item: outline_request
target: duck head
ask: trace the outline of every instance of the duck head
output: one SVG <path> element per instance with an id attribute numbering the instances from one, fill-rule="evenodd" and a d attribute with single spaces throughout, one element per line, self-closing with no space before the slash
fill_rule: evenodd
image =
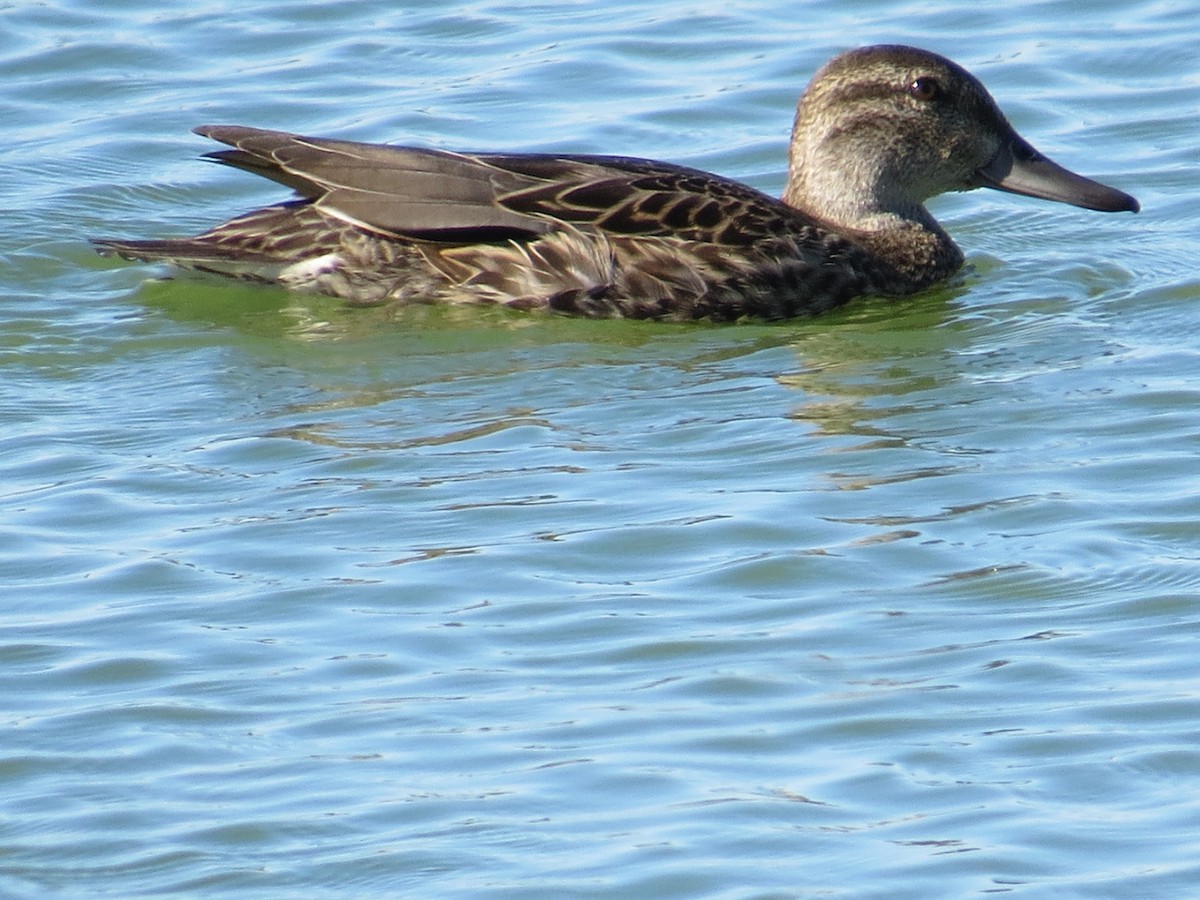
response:
<path id="1" fill-rule="evenodd" d="M 883 45 L 852 50 L 836 57 L 815 74 L 798 107 L 792 139 L 785 202 L 838 225 L 868 231 L 895 227 L 901 221 L 937 228 L 923 203 L 936 194 L 984 187 L 1056 201 L 1100 211 L 1139 211 L 1138 201 L 1127 194 L 1074 173 L 1048 159 L 1017 134 L 983 85 L 965 69 L 937 54 L 910 47 Z"/>

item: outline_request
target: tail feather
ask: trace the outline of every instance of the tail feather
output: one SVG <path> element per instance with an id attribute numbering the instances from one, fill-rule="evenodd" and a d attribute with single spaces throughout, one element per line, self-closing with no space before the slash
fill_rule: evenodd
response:
<path id="1" fill-rule="evenodd" d="M 148 262 L 167 262 L 183 265 L 192 263 L 245 260 L 264 262 L 279 261 L 266 254 L 249 253 L 245 248 L 234 248 L 196 238 L 153 240 L 128 240 L 99 238 L 89 241 L 101 255 L 115 255 L 128 260 Z"/>
<path id="2" fill-rule="evenodd" d="M 197 271 L 261 283 L 277 283 L 287 263 L 278 258 L 263 254 L 254 254 L 192 238 L 172 240 L 139 240 L 95 239 L 91 241 L 101 255 L 115 255 L 128 260 L 147 262 L 162 262 Z"/>
<path id="3" fill-rule="evenodd" d="M 169 263 L 191 269 L 259 281 L 277 282 L 281 271 L 296 263 L 333 252 L 337 249 L 341 232 L 348 226 L 321 213 L 306 201 L 293 201 L 253 211 L 195 237 L 160 240 L 130 240 L 103 238 L 90 241 L 100 253 L 137 261 Z"/>

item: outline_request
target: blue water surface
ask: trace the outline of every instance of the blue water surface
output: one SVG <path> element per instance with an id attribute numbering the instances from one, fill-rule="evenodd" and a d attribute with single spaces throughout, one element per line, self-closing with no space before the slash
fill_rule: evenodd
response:
<path id="1" fill-rule="evenodd" d="M 0 253 L 0 891 L 1 896 L 475 897 L 1195 897 L 1200 879 L 1200 318 L 1197 6 L 1178 2 L 664 2 L 87 2 L 51 0 L 0 9 L 0 172 L 7 195 Z M 87 238 L 183 235 L 284 195 L 279 186 L 196 160 L 210 146 L 188 129 L 212 121 L 438 147 L 619 153 L 685 162 L 779 191 L 794 102 L 813 71 L 835 51 L 881 41 L 914 43 L 952 56 L 982 77 L 1023 135 L 1064 164 L 1137 195 L 1143 214 L 1109 216 L 986 191 L 938 199 L 933 208 L 969 255 L 961 278 L 908 301 L 864 300 L 813 321 L 722 326 L 558 319 L 487 309 L 348 309 L 333 300 L 194 279 L 94 256 Z"/>

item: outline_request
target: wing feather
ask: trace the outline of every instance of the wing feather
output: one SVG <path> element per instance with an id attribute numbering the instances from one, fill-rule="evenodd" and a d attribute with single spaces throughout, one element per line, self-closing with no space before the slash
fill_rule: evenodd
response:
<path id="1" fill-rule="evenodd" d="M 745 246 L 811 226 L 812 222 L 781 202 L 743 184 L 689 168 L 633 158 L 600 156 L 473 154 L 315 138 L 239 126 L 202 126 L 195 131 L 234 148 L 207 154 L 208 158 L 283 183 L 325 212 L 357 226 L 385 235 L 458 243 L 526 238 L 568 226 L 599 229 L 616 235 L 670 237 L 699 242 Z"/>

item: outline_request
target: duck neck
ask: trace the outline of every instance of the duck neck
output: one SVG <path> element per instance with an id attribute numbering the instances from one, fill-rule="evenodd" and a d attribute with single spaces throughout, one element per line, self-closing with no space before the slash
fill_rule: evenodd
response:
<path id="1" fill-rule="evenodd" d="M 782 201 L 861 245 L 886 266 L 894 270 L 899 281 L 908 283 L 906 290 L 915 290 L 954 272 L 963 263 L 962 253 L 925 207 L 919 193 L 903 191 L 904 180 L 896 177 L 883 140 L 884 154 L 861 153 L 852 134 L 834 130 L 821 119 L 810 121 L 802 102 L 793 130 L 787 181 Z"/>

